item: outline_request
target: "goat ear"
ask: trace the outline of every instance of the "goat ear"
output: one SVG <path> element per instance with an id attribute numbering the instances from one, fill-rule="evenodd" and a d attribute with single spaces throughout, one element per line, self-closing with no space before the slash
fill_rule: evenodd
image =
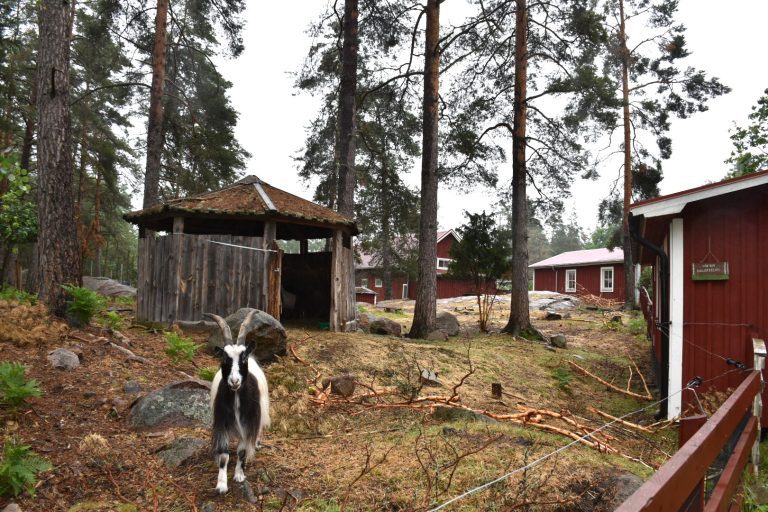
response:
<path id="1" fill-rule="evenodd" d="M 255 344 L 253 343 L 247 343 L 246 346 L 244 353 L 245 357 L 250 356 L 253 351 L 255 347 Z"/>
<path id="2" fill-rule="evenodd" d="M 214 355 L 220 358 L 222 358 L 225 356 L 225 352 L 221 347 L 215 346 L 213 350 L 214 351 Z"/>

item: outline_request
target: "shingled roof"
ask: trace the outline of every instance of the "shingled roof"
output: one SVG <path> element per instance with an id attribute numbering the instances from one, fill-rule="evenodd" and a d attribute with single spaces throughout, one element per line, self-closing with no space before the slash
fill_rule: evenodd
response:
<path id="1" fill-rule="evenodd" d="M 256 176 L 250 175 L 223 189 L 188 197 L 172 199 L 154 206 L 124 214 L 124 219 L 139 226 L 158 231 L 171 231 L 174 217 L 183 217 L 185 221 L 185 233 L 213 233 L 230 232 L 244 234 L 252 230 L 247 227 L 255 222 L 262 225 L 264 220 L 274 220 L 279 223 L 308 226 L 318 228 L 344 227 L 352 234 L 357 234 L 357 228 L 354 221 L 332 210 L 277 188 L 262 181 Z M 290 233 L 284 238 L 302 238 L 297 236 L 296 229 L 287 229 Z M 232 229 L 223 229 L 222 221 Z M 236 227 L 232 221 L 240 221 Z M 315 235 L 324 236 L 316 230 Z M 278 239 L 281 231 L 278 226 Z"/>

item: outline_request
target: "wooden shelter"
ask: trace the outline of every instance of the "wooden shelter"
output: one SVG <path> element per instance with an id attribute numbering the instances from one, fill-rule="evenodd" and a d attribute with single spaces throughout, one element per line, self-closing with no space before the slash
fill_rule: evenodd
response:
<path id="1" fill-rule="evenodd" d="M 172 200 L 123 215 L 126 220 L 139 226 L 137 319 L 165 323 L 201 321 L 205 312 L 227 315 L 242 307 L 252 307 L 266 311 L 278 319 L 287 316 L 328 322 L 331 330 L 342 331 L 354 329 L 356 316 L 351 237 L 358 233 L 354 221 L 334 211 L 291 194 L 263 182 L 257 176 L 248 176 L 234 184 L 217 191 Z M 307 242 L 312 239 L 329 239 L 330 252 L 309 252 Z M 298 240 L 300 249 L 297 254 L 283 253 L 275 240 Z"/>

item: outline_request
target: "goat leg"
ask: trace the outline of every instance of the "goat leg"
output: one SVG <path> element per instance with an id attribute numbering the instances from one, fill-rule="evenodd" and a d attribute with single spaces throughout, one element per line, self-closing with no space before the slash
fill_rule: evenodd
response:
<path id="1" fill-rule="evenodd" d="M 245 469 L 246 461 L 246 442 L 242 439 L 238 445 L 237 454 L 237 461 L 234 476 L 234 480 L 239 483 L 244 482 L 246 478 L 244 473 Z"/>

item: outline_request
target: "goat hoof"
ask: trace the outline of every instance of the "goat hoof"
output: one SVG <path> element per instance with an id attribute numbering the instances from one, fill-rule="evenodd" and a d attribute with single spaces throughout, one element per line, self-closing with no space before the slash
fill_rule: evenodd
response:
<path id="1" fill-rule="evenodd" d="M 244 482 L 246 479 L 245 474 L 241 472 L 240 473 L 236 472 L 233 479 L 237 482 L 240 483 Z"/>
<path id="2" fill-rule="evenodd" d="M 223 485 L 217 485 L 216 490 L 216 492 L 220 495 L 226 494 L 228 491 L 227 485 L 225 484 Z"/>

